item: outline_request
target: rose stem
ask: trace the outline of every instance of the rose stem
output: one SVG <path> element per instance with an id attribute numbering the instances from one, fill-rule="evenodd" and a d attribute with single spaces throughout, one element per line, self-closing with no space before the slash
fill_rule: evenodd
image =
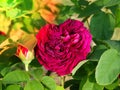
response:
<path id="1" fill-rule="evenodd" d="M 89 20 L 87 19 L 91 16 L 88 16 L 86 17 L 81 21 L 84 22 L 87 20 Z"/>
<path id="2" fill-rule="evenodd" d="M 64 87 L 65 77 L 66 76 L 61 76 L 61 86 Z"/>
<path id="3" fill-rule="evenodd" d="M 88 19 L 87 22 L 88 26 L 90 29 L 90 25 Z"/>
<path id="4" fill-rule="evenodd" d="M 28 64 L 25 64 L 25 70 L 28 71 L 29 71 L 28 66 Z"/>

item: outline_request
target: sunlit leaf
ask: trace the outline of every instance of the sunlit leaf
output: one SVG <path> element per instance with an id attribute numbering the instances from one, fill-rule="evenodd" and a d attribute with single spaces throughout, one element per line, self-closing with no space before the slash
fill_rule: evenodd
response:
<path id="1" fill-rule="evenodd" d="M 29 33 L 33 33 L 34 31 L 32 24 L 32 19 L 28 17 L 26 18 L 24 18 L 23 21 L 24 25 L 23 30 Z"/>
<path id="2" fill-rule="evenodd" d="M 9 85 L 6 90 L 21 90 L 21 89 L 19 85 Z"/>
<path id="3" fill-rule="evenodd" d="M 34 80 L 32 80 L 28 82 L 27 83 L 25 86 L 24 90 L 44 90 L 44 89 L 43 85 L 39 82 Z"/>
<path id="4" fill-rule="evenodd" d="M 57 86 L 57 89 L 55 90 L 63 90 L 65 89 L 61 86 Z"/>
<path id="5" fill-rule="evenodd" d="M 23 82 L 28 81 L 30 78 L 28 74 L 24 71 L 16 70 L 17 71 L 13 71 L 9 73 L 3 78 L 3 82 L 6 84 L 10 84 Z"/>
<path id="6" fill-rule="evenodd" d="M 102 55 L 99 62 L 98 63 L 97 68 L 96 66 L 96 71 L 95 75 L 97 83 L 101 85 L 107 85 L 112 84 L 115 80 L 115 78 L 116 80 L 120 72 L 120 64 L 119 66 L 120 62 L 120 56 L 118 52 L 116 52 L 118 51 L 114 49 L 110 49 L 106 51 L 102 54 Z"/>
<path id="7" fill-rule="evenodd" d="M 50 78 L 52 77 L 44 76 L 41 80 L 41 81 L 45 86 L 46 87 L 50 90 L 56 90 L 56 84 L 54 80 L 55 79 Z"/>
<path id="8" fill-rule="evenodd" d="M 5 8 L 8 9 L 16 6 L 22 2 L 22 0 L 0 0 L 0 6 L 4 8 L 5 10 Z"/>
<path id="9" fill-rule="evenodd" d="M 64 5 L 66 5 L 71 6 L 75 4 L 70 1 L 72 0 L 60 0 L 60 2 Z"/>
<path id="10" fill-rule="evenodd" d="M 115 14 L 116 18 L 116 27 L 120 27 L 120 8 L 119 6 L 116 10 Z"/>

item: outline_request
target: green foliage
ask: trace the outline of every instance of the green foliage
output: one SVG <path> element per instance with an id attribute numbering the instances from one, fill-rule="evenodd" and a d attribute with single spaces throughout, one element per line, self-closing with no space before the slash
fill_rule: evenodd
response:
<path id="1" fill-rule="evenodd" d="M 73 69 L 72 74 L 73 76 L 79 68 L 89 60 L 85 60 L 83 61 L 82 61 Z"/>
<path id="2" fill-rule="evenodd" d="M 0 90 L 2 90 L 2 83 L 0 79 Z"/>
<path id="3" fill-rule="evenodd" d="M 35 80 L 41 80 L 41 79 L 43 75 L 43 69 L 41 68 L 36 68 L 38 69 L 34 69 L 30 71 L 30 73 L 33 77 Z"/>
<path id="4" fill-rule="evenodd" d="M 14 70 L 16 71 L 13 71 L 9 73 L 6 75 L 5 76 L 3 79 L 3 83 L 8 84 L 18 83 L 28 81 L 30 78 L 28 74 L 24 71 L 18 70 Z"/>
<path id="5" fill-rule="evenodd" d="M 31 10 L 33 6 L 33 0 L 22 0 L 22 2 L 19 7 L 20 8 L 23 10 Z"/>
<path id="6" fill-rule="evenodd" d="M 100 12 L 101 7 L 100 7 L 93 3 L 94 4 L 86 5 L 84 9 L 81 8 L 81 10 L 79 10 L 79 14 L 80 12 L 79 16 L 82 17 L 86 16 L 86 17 L 96 13 Z M 82 1 L 83 0 L 81 0 L 81 1 Z M 80 3 L 81 5 L 81 2 Z M 81 6 L 82 8 L 82 5 Z"/>
<path id="7" fill-rule="evenodd" d="M 104 40 L 105 39 L 110 39 L 112 37 L 114 30 L 113 32 L 115 25 L 115 21 L 114 17 L 110 14 L 102 12 L 99 13 L 94 15 L 91 20 L 90 25 L 90 29 L 93 36 L 95 38 Z"/>
<path id="8" fill-rule="evenodd" d="M 39 82 L 35 80 L 32 80 L 28 82 L 27 83 L 25 86 L 24 90 L 44 90 L 44 89 L 43 85 Z"/>
<path id="9" fill-rule="evenodd" d="M 93 60 L 99 60 L 103 52 L 107 50 L 107 47 L 104 45 L 98 45 L 93 48 L 94 49 L 93 52 L 87 57 Z"/>
<path id="10" fill-rule="evenodd" d="M 1 43 L 7 38 L 5 36 L 0 36 L 0 43 Z"/>
<path id="11" fill-rule="evenodd" d="M 115 90 L 113 89 L 117 90 L 115 88 L 118 86 L 119 82 L 118 78 L 117 80 L 115 80 L 112 84 L 108 85 L 105 86 L 106 89 L 112 89 Z"/>
<path id="12" fill-rule="evenodd" d="M 97 83 L 101 85 L 108 85 L 113 83 L 118 76 L 120 72 L 120 67 L 119 66 L 120 60 L 120 56 L 118 52 L 114 49 L 110 49 L 106 51 L 102 54 L 102 55 L 99 62 L 98 63 L 98 64 L 96 68 L 96 74 L 95 75 Z"/>
<path id="13" fill-rule="evenodd" d="M 110 38 L 113 36 L 115 28 L 120 28 L 120 0 L 55 0 L 53 3 L 52 0 L 0 0 L 0 32 L 2 31 L 6 34 L 4 35 L 0 33 L 0 86 L 0 90 L 65 90 L 67 87 L 71 90 L 120 90 L 120 76 L 119 78 L 120 72 L 120 39 L 114 40 Z M 32 40 L 34 39 L 38 31 L 46 24 L 50 24 L 49 20 L 51 19 L 55 20 L 50 22 L 54 23 L 59 24 L 63 22 L 68 18 L 81 20 L 90 31 L 93 37 L 93 41 L 95 45 L 91 45 L 91 51 L 85 60 L 81 61 L 72 71 L 71 75 L 66 75 L 66 77 L 71 77 L 64 80 L 66 81 L 58 80 L 53 80 L 61 76 L 56 76 L 51 74 L 48 76 L 45 69 L 43 69 L 36 58 L 30 63 L 29 67 L 29 71 L 25 71 L 24 65 L 16 55 L 16 49 L 18 44 L 22 44 L 24 46 L 29 46 L 33 52 L 37 41 Z M 61 82 L 64 82 L 64 86 L 61 86 Z M 57 5 L 55 1 L 61 2 Z"/>
<path id="14" fill-rule="evenodd" d="M 21 0 L 0 0 L 1 4 L 0 2 L 0 6 L 6 9 L 12 8 L 21 3 L 23 1 Z"/>
<path id="15" fill-rule="evenodd" d="M 89 73 L 90 73 L 94 72 L 97 62 L 93 60 L 94 61 L 88 60 L 87 62 L 82 64 L 82 67 L 80 64 L 80 67 L 77 71 L 73 73 L 73 78 L 79 80 L 83 80 L 81 79 L 89 75 Z M 79 66 L 79 65 L 78 64 L 78 66 Z"/>
<path id="16" fill-rule="evenodd" d="M 120 51 L 120 41 L 114 40 L 108 40 L 106 41 L 105 41 L 110 47 L 111 48 L 116 49 L 119 53 Z"/>
<path id="17" fill-rule="evenodd" d="M 51 78 L 47 76 L 44 76 L 41 80 L 41 82 L 44 84 L 42 85 L 46 85 L 44 86 L 49 90 L 56 90 L 56 85 L 55 81 Z"/>
<path id="18" fill-rule="evenodd" d="M 21 89 L 19 85 L 9 85 L 6 90 L 21 90 Z"/>
<path id="19" fill-rule="evenodd" d="M 73 87 L 74 86 L 78 86 L 76 88 L 80 89 L 79 88 L 79 86 L 80 80 L 72 79 L 67 81 L 66 80 L 64 87 L 64 88 L 68 88 L 69 86 Z"/>
<path id="20" fill-rule="evenodd" d="M 55 90 L 63 90 L 65 89 L 61 86 L 57 86 L 57 89 Z"/>
<path id="21" fill-rule="evenodd" d="M 20 17 L 25 14 L 25 12 L 17 8 L 16 8 L 6 11 L 6 16 L 12 19 L 14 19 Z"/>
<path id="22" fill-rule="evenodd" d="M 97 0 L 96 4 L 97 3 L 99 5 L 101 5 L 107 7 L 113 6 L 119 4 L 120 4 L 120 1 L 118 0 Z"/>
<path id="23" fill-rule="evenodd" d="M 114 10 L 115 12 L 116 26 L 116 27 L 120 27 L 120 16 L 119 18 L 120 14 L 120 6 L 115 8 L 117 10 Z"/>
<path id="24" fill-rule="evenodd" d="M 80 84 L 79 90 L 82 90 L 80 89 L 85 90 L 103 90 L 104 87 L 99 85 L 95 82 L 95 78 L 94 77 L 90 75 L 90 76 L 83 78 L 82 82 Z"/>

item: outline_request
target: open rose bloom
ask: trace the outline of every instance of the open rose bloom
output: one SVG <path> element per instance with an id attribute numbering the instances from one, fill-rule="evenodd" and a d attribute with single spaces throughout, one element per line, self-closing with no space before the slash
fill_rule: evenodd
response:
<path id="1" fill-rule="evenodd" d="M 91 34 L 90 33 L 88 29 L 84 27 L 83 23 L 77 20 L 73 20 L 69 19 L 68 20 L 61 24 L 60 25 L 48 24 L 41 28 L 37 35 L 36 36 L 37 40 L 37 44 L 35 48 L 35 51 L 36 57 L 40 63 L 42 65 L 48 70 L 55 72 L 59 75 L 63 75 L 70 74 L 74 67 L 81 61 L 86 59 L 86 57 L 90 51 L 90 45 L 92 38 Z"/>

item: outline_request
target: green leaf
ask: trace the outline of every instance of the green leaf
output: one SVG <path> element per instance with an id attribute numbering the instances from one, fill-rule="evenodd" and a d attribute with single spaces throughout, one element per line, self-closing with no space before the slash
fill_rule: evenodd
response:
<path id="1" fill-rule="evenodd" d="M 21 3 L 21 0 L 0 0 L 0 6 L 4 8 L 5 10 L 5 8 L 8 9 L 9 9 L 16 6 Z"/>
<path id="2" fill-rule="evenodd" d="M 9 71 L 10 73 L 10 67 L 5 67 L 0 71 L 2 72 L 0 72 L 2 76 L 5 76 Z"/>
<path id="3" fill-rule="evenodd" d="M 79 85 L 80 81 L 81 80 L 71 79 L 67 81 L 64 83 L 64 88 L 67 88 L 73 85 Z"/>
<path id="4" fill-rule="evenodd" d="M 118 76 L 120 72 L 120 56 L 118 52 L 114 49 L 110 49 L 106 51 L 102 54 L 102 55 L 100 59 L 96 68 L 95 76 L 96 78 L 97 83 L 101 85 L 108 85 L 114 82 L 115 80 Z"/>
<path id="5" fill-rule="evenodd" d="M 37 59 L 35 57 L 30 64 L 32 67 L 38 67 L 36 68 L 42 67 L 39 63 Z"/>
<path id="6" fill-rule="evenodd" d="M 44 19 L 42 18 L 38 12 L 34 13 L 33 13 L 31 17 L 32 18 L 32 22 L 31 20 L 32 25 L 38 29 L 40 29 L 40 27 L 44 26 L 46 23 Z"/>
<path id="7" fill-rule="evenodd" d="M 109 8 L 113 14 L 115 18 L 116 23 L 115 21 L 116 24 L 115 27 L 120 27 L 120 5 L 115 5 L 117 6 L 109 7 Z"/>
<path id="8" fill-rule="evenodd" d="M 22 2 L 19 7 L 21 10 L 31 10 L 33 7 L 33 0 L 22 0 Z"/>
<path id="9" fill-rule="evenodd" d="M 96 4 L 98 5 L 102 5 L 103 6 L 108 7 L 120 4 L 120 0 L 97 0 Z"/>
<path id="10" fill-rule="evenodd" d="M 63 22 L 70 17 L 75 13 L 76 10 L 77 12 L 76 7 L 74 10 L 74 7 L 69 6 L 65 6 L 61 5 L 60 8 L 61 9 L 57 19 L 57 23 L 59 24 Z M 67 14 L 66 15 L 66 13 L 67 13 Z"/>
<path id="11" fill-rule="evenodd" d="M 11 8 L 16 6 L 22 2 L 22 0 L 6 0 L 7 2 L 8 7 L 9 5 L 9 9 L 11 6 Z"/>
<path id="12" fill-rule="evenodd" d="M 6 7 L 7 5 L 7 0 L 0 0 L 0 6 L 2 7 Z"/>
<path id="13" fill-rule="evenodd" d="M 24 71 L 16 70 L 14 71 L 13 71 L 7 74 L 3 79 L 3 83 L 8 84 L 18 83 L 28 81 L 30 79 L 29 75 Z"/>
<path id="14" fill-rule="evenodd" d="M 0 79 L 0 90 L 2 90 L 2 81 Z"/>
<path id="15" fill-rule="evenodd" d="M 74 75 L 72 75 L 73 78 L 79 80 L 80 80 L 87 75 L 87 73 L 84 67 L 84 65 L 81 65 L 83 66 L 79 68 Z"/>
<path id="16" fill-rule="evenodd" d="M 34 30 L 32 24 L 32 19 L 28 17 L 23 19 L 24 27 L 23 28 L 25 29 L 22 29 L 27 31 L 25 32 L 30 32 L 28 33 L 33 32 L 34 32 Z"/>
<path id="17" fill-rule="evenodd" d="M 41 81 L 45 86 L 47 88 L 50 90 L 56 90 L 56 84 L 53 78 L 46 76 L 44 76 L 41 80 Z"/>
<path id="18" fill-rule="evenodd" d="M 120 88 L 120 86 L 118 86 L 118 87 L 113 90 L 119 90 Z"/>
<path id="19" fill-rule="evenodd" d="M 12 47 L 14 48 L 10 48 L 5 51 L 1 54 L 0 55 L 0 63 L 7 66 L 8 63 L 9 65 L 10 60 L 9 62 L 10 57 L 14 55 L 16 51 L 16 47 Z M 1 68 L 0 67 L 0 69 L 1 69 Z"/>
<path id="20" fill-rule="evenodd" d="M 117 90 L 115 89 L 118 85 L 119 87 L 119 80 L 116 80 L 116 81 L 109 85 L 105 86 L 106 89 L 111 90 Z"/>
<path id="21" fill-rule="evenodd" d="M 29 80 L 25 86 L 24 90 L 44 90 L 44 87 L 43 86 L 40 82 L 33 80 L 30 81 Z"/>
<path id="22" fill-rule="evenodd" d="M 79 90 L 79 85 L 73 84 L 75 85 L 70 86 L 70 90 Z"/>
<path id="23" fill-rule="evenodd" d="M 120 0 L 108 0 L 109 2 L 104 5 L 107 7 L 114 6 L 120 4 Z"/>
<path id="24" fill-rule="evenodd" d="M 26 14 L 28 12 L 24 12 L 17 8 L 16 8 L 6 11 L 6 16 L 12 18 L 10 19 L 14 19 L 22 16 Z"/>
<path id="25" fill-rule="evenodd" d="M 49 89 L 45 87 L 44 90 L 49 90 Z"/>
<path id="26" fill-rule="evenodd" d="M 36 80 L 40 80 L 42 77 L 43 73 L 43 69 L 42 68 L 39 68 L 35 69 L 31 71 L 30 72 L 31 76 L 33 76 Z"/>
<path id="27" fill-rule="evenodd" d="M 79 63 L 78 64 L 72 71 L 72 75 L 75 75 L 76 71 L 84 64 L 89 60 L 84 60 Z"/>
<path id="28" fill-rule="evenodd" d="M 78 11 L 79 13 L 80 18 L 81 17 L 85 17 L 86 15 L 86 17 L 96 13 L 100 12 L 101 7 L 96 5 L 93 3 L 91 4 L 84 7 L 86 8 L 82 8 L 82 5 L 79 9 Z M 81 1 L 82 1 L 83 0 L 81 0 Z M 81 9 L 80 10 L 80 8 L 81 8 Z"/>
<path id="29" fill-rule="evenodd" d="M 114 29 L 115 25 L 115 21 L 114 17 L 110 14 L 102 12 L 101 12 L 97 14 L 96 14 L 91 18 L 90 27 L 91 32 L 94 38 L 105 40 L 103 39 L 110 39 L 113 34 Z"/>
<path id="30" fill-rule="evenodd" d="M 83 79 L 86 80 L 82 82 L 84 82 L 83 86 L 78 89 L 80 90 L 103 90 L 104 87 L 97 84 L 97 83 L 89 80 L 92 78 L 88 77 L 87 76 L 87 80 Z M 81 84 L 81 83 L 80 82 L 80 84 Z"/>
<path id="31" fill-rule="evenodd" d="M 6 90 L 21 90 L 21 87 L 18 85 L 9 85 Z"/>
<path id="32" fill-rule="evenodd" d="M 7 38 L 5 36 L 0 35 L 0 43 L 1 43 Z"/>
<path id="33" fill-rule="evenodd" d="M 105 50 L 107 50 L 106 46 L 104 45 L 98 45 L 93 48 L 93 52 L 90 54 L 89 54 L 88 58 L 90 59 L 99 60 L 100 58 L 100 57 Z"/>
<path id="34" fill-rule="evenodd" d="M 89 5 L 89 1 L 86 0 L 77 0 L 75 1 L 76 2 L 78 3 L 78 5 L 85 5 L 85 6 L 88 6 Z M 78 2 L 77 1 L 78 1 Z"/>
<path id="35" fill-rule="evenodd" d="M 93 60 L 94 61 L 91 60 L 89 60 L 84 64 L 76 71 L 74 75 L 72 75 L 72 77 L 78 80 L 80 80 L 86 76 L 93 71 L 94 71 L 94 70 L 96 67 L 97 62 Z"/>
<path id="36" fill-rule="evenodd" d="M 13 9 L 6 11 L 6 16 L 11 18 L 15 18 L 21 11 L 22 10 L 16 8 L 14 9 Z"/>
<path id="37" fill-rule="evenodd" d="M 120 41 L 116 40 L 107 40 L 105 41 L 108 45 L 109 43 L 110 48 L 116 49 L 119 53 L 120 51 Z"/>
<path id="38" fill-rule="evenodd" d="M 73 1 L 72 3 L 71 0 L 60 0 L 61 3 L 66 6 L 70 6 L 74 5 Z"/>
<path id="39" fill-rule="evenodd" d="M 57 86 L 56 90 L 66 90 L 61 86 Z"/>
<path id="40" fill-rule="evenodd" d="M 119 7 L 117 8 L 116 9 L 115 13 L 116 23 L 116 27 L 120 27 L 120 7 Z"/>

